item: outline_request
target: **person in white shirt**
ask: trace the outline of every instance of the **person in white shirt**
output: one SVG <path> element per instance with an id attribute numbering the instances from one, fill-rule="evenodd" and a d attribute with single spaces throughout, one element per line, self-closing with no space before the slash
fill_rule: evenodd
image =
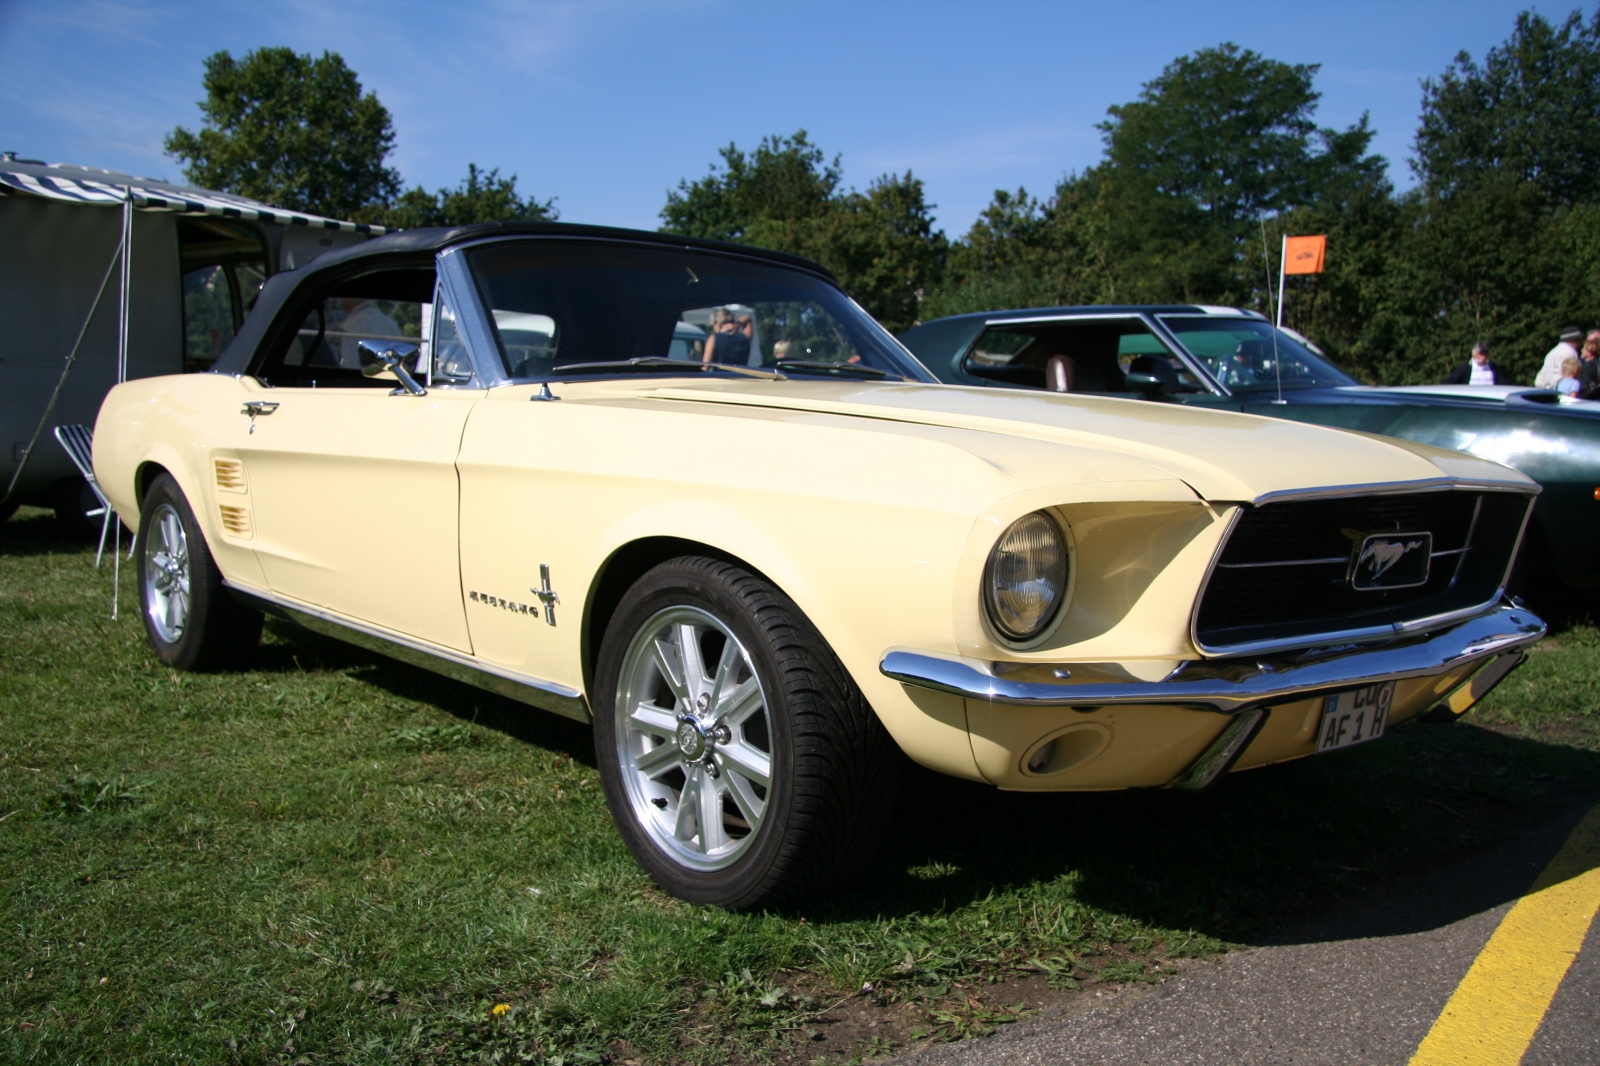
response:
<path id="1" fill-rule="evenodd" d="M 1563 329 L 1560 335 L 1560 342 L 1547 353 L 1542 366 L 1534 380 L 1534 387 L 1544 389 L 1554 389 L 1562 376 L 1562 366 L 1566 359 L 1579 357 L 1577 345 L 1584 340 L 1584 332 L 1576 326 L 1568 326 Z"/>
<path id="2" fill-rule="evenodd" d="M 1458 365 L 1446 379 L 1444 383 L 1477 386 L 1488 386 L 1506 383 L 1499 369 L 1489 358 L 1489 345 L 1487 341 L 1479 341 L 1473 348 L 1471 358 L 1468 362 Z"/>

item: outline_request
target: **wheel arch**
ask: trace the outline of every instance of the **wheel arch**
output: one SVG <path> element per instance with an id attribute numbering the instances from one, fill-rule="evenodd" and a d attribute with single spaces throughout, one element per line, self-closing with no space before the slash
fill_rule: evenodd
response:
<path id="1" fill-rule="evenodd" d="M 177 475 L 173 474 L 166 465 L 154 460 L 147 459 L 138 464 L 134 473 L 134 486 L 136 506 L 141 508 L 145 497 L 154 481 L 162 474 L 167 474 L 177 480 Z"/>
<path id="2" fill-rule="evenodd" d="M 672 536 L 649 536 L 627 542 L 614 549 L 597 570 L 585 599 L 581 630 L 581 652 L 585 692 L 594 692 L 594 675 L 601 643 L 608 625 L 624 595 L 647 571 L 664 562 L 683 556 L 703 556 L 741 567 L 782 590 L 780 585 L 751 563 L 726 550 L 697 540 Z"/>

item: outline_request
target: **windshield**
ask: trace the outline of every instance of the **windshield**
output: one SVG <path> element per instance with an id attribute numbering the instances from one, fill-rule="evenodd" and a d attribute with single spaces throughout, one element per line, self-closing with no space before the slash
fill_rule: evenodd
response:
<path id="1" fill-rule="evenodd" d="M 1267 322 L 1254 319 L 1167 315 L 1160 318 L 1190 352 L 1200 359 L 1213 376 L 1233 393 L 1277 389 L 1280 383 L 1283 389 L 1348 386 L 1358 383 L 1281 330 L 1276 330 Z"/>
<path id="2" fill-rule="evenodd" d="M 790 375 L 929 381 L 934 380 L 890 335 L 831 284 L 805 272 L 744 259 L 682 249 L 544 240 L 491 243 L 468 252 L 468 262 L 493 321 L 509 377 L 536 382 L 555 376 L 669 373 L 680 363 L 685 371 L 723 368 L 737 374 L 763 367 Z"/>

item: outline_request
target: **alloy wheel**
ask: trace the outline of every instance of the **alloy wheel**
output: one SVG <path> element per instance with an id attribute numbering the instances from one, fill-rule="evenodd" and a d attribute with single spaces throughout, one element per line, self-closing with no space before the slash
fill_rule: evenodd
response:
<path id="1" fill-rule="evenodd" d="M 657 612 L 636 632 L 622 662 L 615 708 L 617 755 L 634 815 L 657 847 L 682 866 L 701 871 L 721 870 L 736 862 L 756 838 L 768 806 L 772 769 L 772 728 L 766 694 L 746 648 L 723 622 L 702 609 L 679 605 Z"/>

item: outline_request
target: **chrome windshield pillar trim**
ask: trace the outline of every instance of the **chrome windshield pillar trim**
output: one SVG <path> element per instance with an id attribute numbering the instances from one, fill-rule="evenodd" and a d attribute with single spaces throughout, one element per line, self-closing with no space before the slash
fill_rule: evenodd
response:
<path id="1" fill-rule="evenodd" d="M 463 249 L 459 246 L 445 249 L 436 256 L 436 270 L 439 286 L 449 298 L 457 319 L 457 329 L 473 363 L 474 378 L 462 387 L 489 388 L 510 383 L 500 348 L 489 320 L 488 311 L 483 307 Z"/>
<path id="2" fill-rule="evenodd" d="M 1236 715 L 1201 756 L 1168 787 L 1188 791 L 1200 791 L 1206 789 L 1232 768 L 1261 730 L 1270 714 L 1270 707 L 1259 706 Z"/>
<path id="3" fill-rule="evenodd" d="M 592 720 L 586 700 L 579 690 L 563 684 L 530 677 L 474 659 L 468 655 L 387 632 L 307 604 L 224 580 L 224 584 L 235 598 L 269 614 L 296 623 L 302 627 L 478 687 L 586 724 Z"/>
<path id="4" fill-rule="evenodd" d="M 1187 661 L 1158 682 L 1133 679 L 1117 664 L 1053 663 L 996 663 L 960 656 L 901 649 L 887 650 L 879 664 L 883 675 L 910 685 L 1001 705 L 1094 707 L 1116 704 L 1168 704 L 1233 715 L 1263 705 L 1294 701 L 1385 681 L 1437 675 L 1461 665 L 1531 645 L 1545 635 L 1546 623 L 1525 609 L 1503 606 L 1431 635 L 1402 637 L 1381 645 L 1327 645 L 1265 659 L 1257 657 Z"/>

